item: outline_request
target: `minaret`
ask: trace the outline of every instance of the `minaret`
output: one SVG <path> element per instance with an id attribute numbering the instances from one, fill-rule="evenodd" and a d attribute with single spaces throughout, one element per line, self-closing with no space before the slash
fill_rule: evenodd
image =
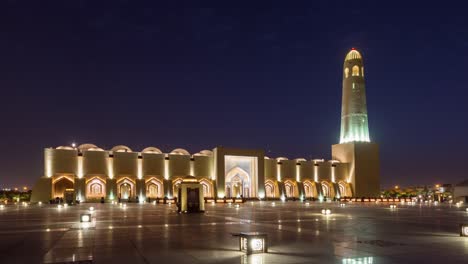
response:
<path id="1" fill-rule="evenodd" d="M 345 58 L 343 69 L 342 111 L 341 112 L 341 126 L 340 143 L 357 142 L 370 142 L 368 124 L 365 85 L 363 60 L 361 54 L 353 48 L 352 50 L 348 52 Z"/>
<path id="2" fill-rule="evenodd" d="M 340 143 L 332 146 L 332 159 L 347 164 L 346 178 L 341 180 L 346 182 L 352 188 L 352 196 L 357 197 L 378 197 L 380 194 L 380 174 L 379 145 L 373 142 L 370 142 L 368 125 L 363 60 L 361 55 L 357 50 L 353 49 L 346 54 L 343 70 L 343 86 L 341 120 L 341 128 Z"/>

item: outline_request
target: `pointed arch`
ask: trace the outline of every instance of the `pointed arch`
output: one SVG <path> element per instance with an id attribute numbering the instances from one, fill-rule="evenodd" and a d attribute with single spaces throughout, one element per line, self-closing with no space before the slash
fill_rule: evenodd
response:
<path id="1" fill-rule="evenodd" d="M 285 193 L 286 198 L 298 198 L 299 196 L 298 188 L 297 187 L 297 183 L 294 181 L 288 179 L 284 181 Z"/>
<path id="2" fill-rule="evenodd" d="M 236 166 L 228 171 L 225 178 L 225 189 L 226 197 L 232 198 L 237 197 L 242 197 L 246 198 L 251 196 L 251 190 L 252 192 L 251 183 L 251 178 L 249 173 L 240 167 Z"/>
<path id="3" fill-rule="evenodd" d="M 105 190 L 106 183 L 103 179 L 97 176 L 96 176 L 86 180 L 86 198 L 89 199 L 105 197 L 106 195 L 106 188 Z"/>
<path id="4" fill-rule="evenodd" d="M 135 196 L 135 181 L 127 177 L 123 177 L 119 179 L 118 178 L 117 183 L 118 195 L 120 199 L 124 199 L 125 200 L 129 199 Z"/>
<path id="5" fill-rule="evenodd" d="M 321 184 L 322 193 L 323 197 L 329 198 L 333 198 L 335 197 L 335 193 L 332 184 L 326 181 L 322 181 Z"/>
<path id="6" fill-rule="evenodd" d="M 161 198 L 165 195 L 163 195 L 164 191 L 163 186 L 163 181 L 155 177 L 151 177 L 145 181 L 146 185 L 146 197 L 153 198 Z"/>
<path id="7" fill-rule="evenodd" d="M 212 181 L 205 178 L 202 178 L 199 182 L 202 186 L 203 187 L 203 191 L 204 197 L 209 198 L 214 197 L 213 192 L 213 187 Z"/>
<path id="8" fill-rule="evenodd" d="M 58 177 L 52 181 L 53 189 L 53 197 L 57 197 L 62 198 L 64 197 L 65 191 L 67 189 L 73 189 L 74 187 L 74 179 L 68 176 L 63 175 L 59 177 Z"/>
<path id="9" fill-rule="evenodd" d="M 172 182 L 173 193 L 173 197 L 178 197 L 178 191 L 183 180 L 183 178 L 179 178 L 181 177 L 174 179 Z"/>
<path id="10" fill-rule="evenodd" d="M 347 183 L 343 181 L 339 181 L 338 184 L 339 189 L 341 198 L 342 197 L 352 197 L 352 195 L 351 186 Z"/>
<path id="11" fill-rule="evenodd" d="M 319 194 L 318 195 L 317 190 L 316 183 L 309 180 L 305 180 L 303 183 L 304 185 L 305 197 L 308 198 L 318 198 Z"/>
<path id="12" fill-rule="evenodd" d="M 269 198 L 275 198 L 279 197 L 278 192 L 277 183 L 272 180 L 266 180 L 265 183 L 265 189 L 266 197 Z"/>

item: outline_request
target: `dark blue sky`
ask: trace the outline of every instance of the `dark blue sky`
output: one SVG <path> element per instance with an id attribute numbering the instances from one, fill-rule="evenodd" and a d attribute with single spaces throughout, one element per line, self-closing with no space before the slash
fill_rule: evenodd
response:
<path id="1" fill-rule="evenodd" d="M 0 145 L 0 187 L 29 186 L 43 174 L 43 147 L 92 142 L 105 149 L 121 143 L 139 151 L 147 146 L 155 146 L 167 151 L 181 147 L 193 152 L 222 145 L 245 148 L 264 148 L 270 157 L 285 156 L 292 158 L 331 158 L 331 145 L 339 141 L 343 57 L 351 47 L 356 47 L 363 54 L 366 71 L 368 107 L 371 139 L 381 145 L 381 176 L 384 185 L 454 183 L 468 178 L 465 168 L 468 127 L 467 117 L 468 111 L 468 17 L 462 1 L 419 5 L 411 2 L 373 1 L 368 3 L 352 1 L 250 1 L 229 6 L 226 1 L 217 1 L 211 6 L 195 6 L 194 2 L 154 1 L 138 4 L 133 1 L 112 1 L 105 4 L 94 1 L 5 1 L 0 6 L 0 113 L 2 123 Z"/>

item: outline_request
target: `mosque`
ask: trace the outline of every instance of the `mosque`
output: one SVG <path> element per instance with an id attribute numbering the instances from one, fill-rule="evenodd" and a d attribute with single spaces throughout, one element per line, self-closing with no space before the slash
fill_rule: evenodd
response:
<path id="1" fill-rule="evenodd" d="M 377 197 L 380 192 L 379 159 L 378 144 L 370 142 L 366 100 L 363 58 L 357 50 L 353 49 L 346 54 L 343 70 L 341 125 L 340 143 L 332 146 L 332 158 L 328 160 L 322 159 L 307 160 L 303 158 L 289 159 L 285 157 L 266 157 L 263 149 L 241 149 L 220 147 L 191 154 L 186 149 L 178 148 L 166 153 L 155 147 L 148 147 L 139 151 L 120 144 L 107 151 L 93 144 L 85 144 L 44 149 L 44 175 L 34 184 L 31 202 L 46 202 L 57 197 L 62 198 L 69 195 L 82 202 L 98 201 L 103 198 L 107 200 L 133 200 L 171 198 L 176 197 L 183 178 L 189 175 L 196 177 L 203 188 L 203 197 L 216 199 L 220 198 L 273 199 L 330 199 L 344 197 Z"/>

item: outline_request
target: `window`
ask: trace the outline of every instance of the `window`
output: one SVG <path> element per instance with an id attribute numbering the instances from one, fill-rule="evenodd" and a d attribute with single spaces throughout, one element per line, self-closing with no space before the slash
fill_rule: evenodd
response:
<path id="1" fill-rule="evenodd" d="M 364 67 L 361 67 L 361 74 L 363 78 L 364 76 Z"/>
<path id="2" fill-rule="evenodd" d="M 345 68 L 344 74 L 345 72 L 345 78 L 348 78 L 349 74 L 349 68 Z"/>
<path id="3" fill-rule="evenodd" d="M 353 65 L 352 72 L 352 76 L 359 76 L 359 68 L 356 64 L 354 67 Z"/>

